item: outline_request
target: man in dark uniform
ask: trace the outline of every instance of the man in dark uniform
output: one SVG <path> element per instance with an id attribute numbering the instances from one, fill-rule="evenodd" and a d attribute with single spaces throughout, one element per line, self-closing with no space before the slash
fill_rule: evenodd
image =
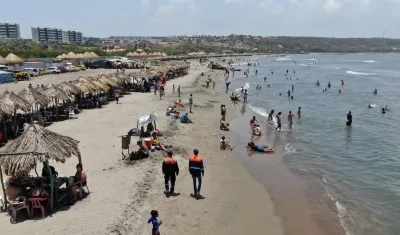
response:
<path id="1" fill-rule="evenodd" d="M 162 166 L 162 170 L 164 175 L 165 183 L 166 195 L 168 196 L 172 194 L 174 194 L 174 192 L 176 177 L 179 173 L 179 169 L 177 161 L 174 157 L 173 159 L 173 154 L 170 150 L 167 154 L 167 156 L 163 162 Z M 171 181 L 171 187 L 169 187 L 169 181 Z"/>

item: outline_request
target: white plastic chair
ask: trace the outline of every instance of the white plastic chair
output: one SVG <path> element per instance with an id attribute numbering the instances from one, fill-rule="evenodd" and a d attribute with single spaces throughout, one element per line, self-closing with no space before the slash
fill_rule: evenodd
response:
<path id="1" fill-rule="evenodd" d="M 74 111 L 75 110 L 70 109 L 69 112 L 69 119 L 74 118 L 78 118 Z"/>

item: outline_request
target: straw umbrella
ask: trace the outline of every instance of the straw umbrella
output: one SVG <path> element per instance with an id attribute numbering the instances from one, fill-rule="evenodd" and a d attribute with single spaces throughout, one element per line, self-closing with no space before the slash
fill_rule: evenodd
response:
<path id="1" fill-rule="evenodd" d="M 65 57 L 67 59 L 74 59 L 75 58 L 75 54 L 73 52 L 69 52 Z"/>
<path id="2" fill-rule="evenodd" d="M 78 78 L 78 79 L 74 81 L 74 86 L 75 86 L 79 89 L 82 94 L 94 92 L 100 89 L 95 85 L 91 83 L 84 78 Z"/>
<path id="3" fill-rule="evenodd" d="M 0 55 L 0 64 L 6 64 L 6 62 L 5 58 Z"/>
<path id="4" fill-rule="evenodd" d="M 41 106 L 48 106 L 51 100 L 47 97 L 37 90 L 31 87 L 29 87 L 24 89 L 17 95 L 20 97 L 25 100 L 32 106 L 35 104 L 37 105 L 38 104 Z"/>
<path id="5" fill-rule="evenodd" d="M 56 119 L 58 120 L 59 115 L 58 110 L 59 99 L 60 100 L 67 100 L 69 99 L 68 94 L 59 87 L 56 85 L 51 84 L 46 86 L 40 91 L 44 94 L 44 95 L 53 100 L 53 98 L 56 106 Z"/>
<path id="6" fill-rule="evenodd" d="M 9 108 L 13 108 L 14 121 L 14 125 L 13 125 L 15 133 L 17 133 L 16 122 L 16 113 L 18 109 L 23 110 L 21 111 L 28 112 L 31 108 L 31 104 L 22 98 L 17 95 L 13 92 L 10 92 L 6 90 L 2 95 L 1 98 L 1 103 L 8 105 Z"/>
<path id="7" fill-rule="evenodd" d="M 51 172 L 48 162 L 49 160 L 53 160 L 64 163 L 65 161 L 73 155 L 78 157 L 78 160 L 81 164 L 81 155 L 78 146 L 79 141 L 76 140 L 70 137 L 64 136 L 51 131 L 37 124 L 29 124 L 25 131 L 18 138 L 6 145 L 4 149 L 0 153 L 0 167 L 4 168 L 7 173 L 14 177 L 20 177 L 25 175 L 31 171 L 32 169 L 36 167 L 38 161 L 43 162 L 49 171 Z M 54 202 L 53 198 L 54 186 L 53 177 L 50 173 L 51 201 Z M 3 179 L 1 179 L 2 184 L 4 193 Z M 53 209 L 53 205 L 51 205 L 51 210 Z M 2 178 L 2 175 L 0 171 L 0 175 Z"/>
<path id="8" fill-rule="evenodd" d="M 76 94 L 80 93 L 80 89 L 74 85 L 75 84 L 71 81 L 67 82 L 64 82 L 59 84 L 58 87 L 68 94 Z"/>
<path id="9" fill-rule="evenodd" d="M 5 59 L 7 65 L 8 64 L 21 64 L 25 61 L 14 54 L 12 53 L 11 53 L 7 55 Z"/>
<path id="10" fill-rule="evenodd" d="M 96 58 L 99 57 L 96 53 L 92 52 L 90 52 L 90 54 L 92 58 Z"/>

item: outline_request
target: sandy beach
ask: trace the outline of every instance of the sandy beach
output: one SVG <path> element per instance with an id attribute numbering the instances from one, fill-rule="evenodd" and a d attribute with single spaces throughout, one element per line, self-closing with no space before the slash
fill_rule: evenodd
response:
<path id="1" fill-rule="evenodd" d="M 13 225 L 9 221 L 10 216 L 4 213 L 0 214 L 0 234 L 41 234 L 46 233 L 57 234 L 150 234 L 151 226 L 146 223 L 152 209 L 157 209 L 164 222 L 160 229 L 161 234 L 272 234 L 276 235 L 283 234 L 282 222 L 274 213 L 274 207 L 270 197 L 264 187 L 251 178 L 238 159 L 234 157 L 230 151 L 220 151 L 219 140 L 223 134 L 229 139 L 234 140 L 232 133 L 219 131 L 220 105 L 228 102 L 226 94 L 220 94 L 212 88 L 203 88 L 206 76 L 197 79 L 202 71 L 208 74 L 208 68 L 193 65 L 188 76 L 168 81 L 166 89 L 166 96 L 161 100 L 152 93 L 133 93 L 120 98 L 120 105 L 113 102 L 100 109 L 85 110 L 78 115 L 78 119 L 59 122 L 47 127 L 51 130 L 74 138 L 80 141 L 84 170 L 88 175 L 88 184 L 91 194 L 86 198 L 72 206 L 59 211 L 44 219 L 28 220 Z M 171 145 L 182 172 L 177 176 L 176 191 L 181 195 L 168 198 L 164 195 L 164 181 L 161 169 L 164 153 L 160 152 L 152 153 L 150 158 L 131 163 L 121 160 L 121 140 L 119 136 L 126 134 L 128 130 L 136 126 L 137 119 L 142 115 L 146 115 L 154 111 L 159 115 L 156 126 L 165 134 L 161 139 L 163 144 Z M 183 103 L 188 103 L 189 93 L 193 93 L 194 103 L 193 114 L 189 115 L 194 124 L 182 124 L 165 116 L 166 108 L 179 98 L 172 92 L 172 84 L 181 86 Z M 199 201 L 191 197 L 192 189 L 192 181 L 188 169 L 188 159 L 194 148 L 198 148 L 205 164 L 205 174 L 203 181 L 202 193 L 205 198 Z M 77 159 L 71 158 L 64 164 L 51 163 L 57 170 L 60 176 L 74 175 Z M 7 89 L 17 91 L 27 86 L 28 82 L 24 85 L 18 84 L 8 84 Z M 54 82 L 55 77 L 48 80 L 40 78 L 31 84 L 45 84 Z M 220 80 L 221 73 L 212 71 L 212 79 Z M 227 118 L 233 118 L 235 110 L 227 109 Z M 137 139 L 133 137 L 131 143 L 131 150 L 136 148 L 135 144 Z"/>

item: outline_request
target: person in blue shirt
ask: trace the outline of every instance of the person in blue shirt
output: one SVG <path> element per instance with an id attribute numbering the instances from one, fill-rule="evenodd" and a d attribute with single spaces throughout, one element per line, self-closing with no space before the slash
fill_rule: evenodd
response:
<path id="1" fill-rule="evenodd" d="M 151 213 L 151 217 L 148 221 L 148 223 L 152 223 L 153 228 L 152 229 L 152 235 L 160 235 L 159 230 L 159 226 L 163 223 L 161 219 L 159 222 L 157 218 L 159 215 L 157 210 L 152 210 Z"/>
<path id="2" fill-rule="evenodd" d="M 192 113 L 193 99 L 192 93 L 191 95 L 190 93 L 189 102 L 190 109 L 189 113 Z"/>
<path id="3" fill-rule="evenodd" d="M 182 122 L 180 123 L 190 123 L 191 122 L 189 118 L 188 117 L 188 113 L 183 113 L 185 114 L 181 115 L 180 121 Z"/>

